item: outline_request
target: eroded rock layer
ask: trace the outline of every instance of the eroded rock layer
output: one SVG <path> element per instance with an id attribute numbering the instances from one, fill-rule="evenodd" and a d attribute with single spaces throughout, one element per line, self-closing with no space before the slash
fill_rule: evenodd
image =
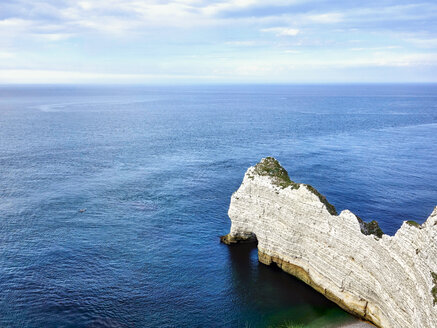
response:
<path id="1" fill-rule="evenodd" d="M 346 310 L 382 328 L 400 327 L 437 328 L 437 206 L 424 224 L 420 225 L 414 222 L 406 221 L 393 237 L 383 234 L 376 221 L 366 223 L 347 209 L 338 214 L 333 206 L 319 193 L 309 185 L 295 183 L 289 179 L 288 174 L 275 159 L 269 157 L 247 170 L 240 188 L 233 194 L 228 214 L 232 222 L 230 234 L 222 237 L 222 241 L 229 244 L 257 239 L 258 245 L 259 262 L 269 265 L 274 263 L 287 272 L 297 277 L 317 290 Z"/>

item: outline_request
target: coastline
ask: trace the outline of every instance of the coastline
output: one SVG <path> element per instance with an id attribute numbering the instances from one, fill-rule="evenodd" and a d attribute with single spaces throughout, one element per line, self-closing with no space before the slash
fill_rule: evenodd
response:
<path id="1" fill-rule="evenodd" d="M 343 299 L 331 292 L 323 286 L 314 281 L 308 271 L 301 267 L 290 262 L 285 261 L 278 257 L 274 257 L 269 255 L 258 248 L 258 261 L 266 265 L 275 265 L 284 271 L 299 279 L 320 293 L 346 311 L 358 318 L 366 318 L 366 311 L 368 304 L 361 302 L 354 302 L 353 306 L 345 301 L 345 298 L 351 298 L 354 296 L 345 294 Z M 365 323 L 368 321 L 362 321 L 358 319 L 360 323 Z"/>
<path id="2" fill-rule="evenodd" d="M 349 323 L 340 327 L 369 327 L 368 321 L 378 327 L 433 327 L 436 319 L 433 307 L 437 302 L 436 290 L 437 278 L 435 262 L 428 260 L 436 257 L 437 249 L 432 247 L 437 225 L 437 206 L 423 224 L 405 220 L 394 236 L 383 234 L 376 221 L 366 222 L 346 209 L 338 214 L 335 209 L 319 192 L 309 185 L 294 183 L 289 177 L 285 169 L 273 157 L 268 157 L 247 170 L 241 186 L 232 196 L 228 214 L 231 220 L 231 228 L 229 234 L 220 238 L 223 243 L 230 244 L 244 242 L 257 241 L 258 261 L 266 265 L 275 265 L 284 271 L 298 278 L 354 316 L 365 321 Z M 416 311 L 416 304 L 421 306 L 421 311 Z M 399 289 L 399 284 L 405 288 Z"/>

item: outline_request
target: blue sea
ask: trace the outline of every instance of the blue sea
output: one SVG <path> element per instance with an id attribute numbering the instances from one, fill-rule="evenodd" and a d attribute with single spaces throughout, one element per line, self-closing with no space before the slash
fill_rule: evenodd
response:
<path id="1" fill-rule="evenodd" d="M 239 186 L 247 168 L 267 156 L 275 156 L 288 171 L 292 180 L 313 185 L 339 210 L 349 209 L 366 220 L 378 220 L 385 233 L 394 234 L 404 220 L 424 221 L 437 203 L 437 85 L 428 84 L 400 85 L 268 85 L 173 86 L 0 86 L 0 327 L 276 327 L 284 323 L 323 327 L 329 322 L 349 320 L 350 316 L 296 279 L 276 269 L 258 263 L 256 249 L 250 245 L 230 247 L 219 243 L 219 236 L 229 232 L 230 222 L 227 213 L 231 195 Z"/>

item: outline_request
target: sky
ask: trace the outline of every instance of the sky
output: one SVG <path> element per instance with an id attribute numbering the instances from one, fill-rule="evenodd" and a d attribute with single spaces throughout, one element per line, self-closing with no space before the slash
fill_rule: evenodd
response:
<path id="1" fill-rule="evenodd" d="M 414 1 L 360 0 L 327 1 L 323 0 L 143 0 L 1 0 L 0 5 L 0 83 L 152 83 L 336 83 L 437 82 L 437 0 Z"/>

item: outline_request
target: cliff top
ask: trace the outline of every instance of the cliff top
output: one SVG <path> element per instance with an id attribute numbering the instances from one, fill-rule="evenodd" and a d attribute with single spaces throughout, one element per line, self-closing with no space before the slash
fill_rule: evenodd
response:
<path id="1" fill-rule="evenodd" d="M 325 205 L 328 211 L 332 215 L 338 215 L 338 214 L 334 206 L 328 202 L 326 198 L 310 185 L 301 183 L 297 183 L 291 180 L 287 172 L 274 157 L 267 157 L 262 159 L 259 163 L 255 165 L 254 170 L 255 173 L 261 176 L 268 176 L 272 179 L 273 184 L 284 189 L 285 188 L 289 187 L 292 189 L 298 189 L 302 186 L 306 187 L 308 190 L 318 197 L 321 202 Z"/>
<path id="2" fill-rule="evenodd" d="M 292 189 L 299 189 L 302 185 L 308 190 L 318 197 L 321 202 L 326 206 L 326 208 L 331 215 L 338 215 L 335 206 L 328 202 L 325 196 L 324 196 L 313 187 L 310 185 L 301 183 L 297 183 L 291 180 L 286 169 L 282 167 L 278 160 L 272 157 L 267 157 L 262 159 L 259 163 L 254 166 L 253 172 L 260 176 L 266 176 L 270 177 L 273 184 L 283 189 L 290 187 Z M 384 233 L 379 226 L 378 222 L 374 220 L 368 223 L 358 217 L 357 218 L 360 224 L 361 232 L 366 235 L 374 235 L 381 238 Z M 254 176 L 248 176 L 252 178 Z"/>
<path id="3" fill-rule="evenodd" d="M 271 157 L 267 157 L 262 159 L 259 163 L 255 165 L 255 173 L 261 176 L 267 176 L 271 177 L 273 183 L 278 186 L 284 188 L 290 186 L 294 189 L 299 189 L 299 184 L 294 183 L 289 177 L 288 173 L 280 164 L 275 158 Z"/>

